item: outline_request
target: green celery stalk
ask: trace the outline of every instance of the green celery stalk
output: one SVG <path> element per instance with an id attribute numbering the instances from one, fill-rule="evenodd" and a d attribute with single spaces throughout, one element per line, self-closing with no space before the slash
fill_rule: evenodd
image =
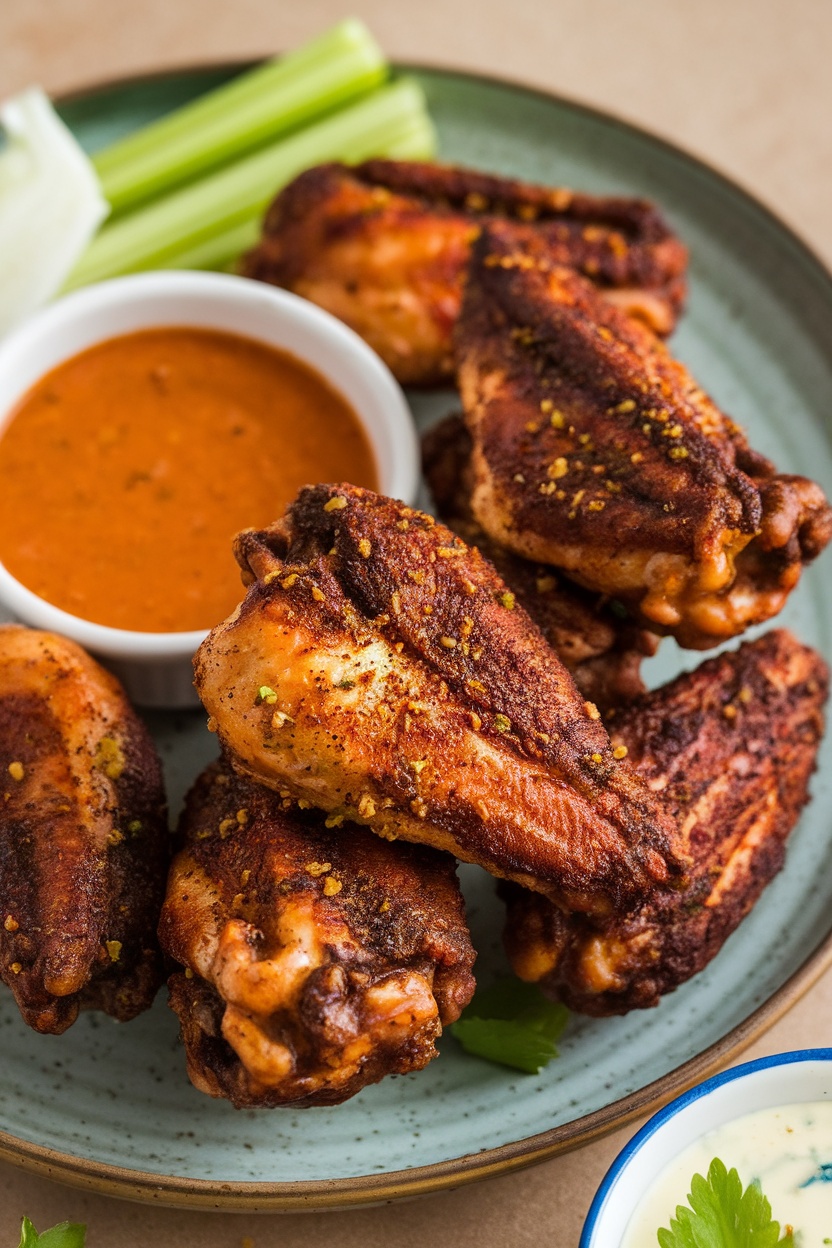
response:
<path id="1" fill-rule="evenodd" d="M 259 209 L 247 219 L 202 242 L 172 254 L 154 267 L 167 269 L 225 270 L 257 243 L 260 233 L 262 213 Z M 419 117 L 383 150 L 375 154 L 395 159 L 430 159 L 435 153 L 435 132 L 425 117 Z"/>
<path id="2" fill-rule="evenodd" d="M 92 159 L 114 216 L 158 196 L 334 110 L 379 85 L 388 75 L 383 53 L 362 23 L 351 18 L 288 56 L 265 63 L 97 153 Z"/>
<path id="3" fill-rule="evenodd" d="M 422 136 L 433 135 L 422 90 L 414 81 L 403 79 L 392 85 L 380 88 L 362 100 L 272 145 L 104 227 L 93 241 L 63 287 L 64 291 L 125 273 L 164 266 L 170 259 L 250 220 L 253 215 L 264 212 L 277 190 L 306 168 L 330 160 L 359 161 L 392 149 L 401 152 L 402 138 L 422 127 Z"/>

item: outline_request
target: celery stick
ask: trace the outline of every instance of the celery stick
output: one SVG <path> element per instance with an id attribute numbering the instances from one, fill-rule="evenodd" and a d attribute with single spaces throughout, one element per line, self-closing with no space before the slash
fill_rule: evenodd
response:
<path id="1" fill-rule="evenodd" d="M 277 190 L 305 168 L 329 160 L 359 161 L 385 152 L 415 128 L 417 118 L 424 118 L 425 133 L 430 133 L 423 93 L 417 83 L 404 79 L 393 85 L 381 88 L 363 100 L 205 178 L 106 226 L 96 237 L 71 275 L 65 290 L 135 270 L 159 266 L 172 257 L 250 219 L 253 214 L 264 211 Z"/>
<path id="2" fill-rule="evenodd" d="M 259 209 L 248 219 L 202 242 L 173 254 L 154 266 L 166 269 L 225 269 L 256 244 L 260 235 L 262 213 Z M 382 151 L 375 154 L 393 159 L 429 159 L 436 153 L 435 131 L 426 117 L 419 117 Z"/>
<path id="3" fill-rule="evenodd" d="M 382 52 L 361 23 L 354 20 L 344 22 L 314 42 L 280 60 L 266 63 L 93 156 L 104 194 L 115 215 L 197 177 L 347 103 L 378 85 L 388 74 Z"/>

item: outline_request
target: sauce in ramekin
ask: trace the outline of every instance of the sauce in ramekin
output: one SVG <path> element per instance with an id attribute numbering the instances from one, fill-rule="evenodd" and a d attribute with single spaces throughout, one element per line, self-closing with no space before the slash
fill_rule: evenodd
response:
<path id="1" fill-rule="evenodd" d="M 272 522 L 304 483 L 346 481 L 377 489 L 378 479 L 373 452 L 359 420 L 349 403 L 307 364 L 271 346 L 219 330 L 173 327 L 138 331 L 96 344 L 46 374 L 20 401 L 0 437 L 0 562 L 26 587 L 62 610 L 99 624 L 140 631 L 173 632 L 209 628 L 227 615 L 241 598 L 241 583 L 229 546 L 237 530 Z"/>

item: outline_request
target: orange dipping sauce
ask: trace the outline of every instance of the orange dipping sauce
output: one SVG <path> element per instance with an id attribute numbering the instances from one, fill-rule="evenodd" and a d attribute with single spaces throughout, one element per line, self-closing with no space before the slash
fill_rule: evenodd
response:
<path id="1" fill-rule="evenodd" d="M 348 481 L 376 489 L 379 483 L 372 449 L 353 409 L 315 370 L 285 352 L 226 332 L 192 328 L 165 328 L 136 332 L 98 344 L 59 365 L 27 392 L 0 436 L 0 560 L 14 577 L 40 597 L 76 616 L 117 628 L 159 632 L 208 629 L 228 615 L 243 595 L 240 576 L 230 548 L 234 534 L 247 526 L 262 526 L 277 518 L 302 485 L 322 481 Z"/>

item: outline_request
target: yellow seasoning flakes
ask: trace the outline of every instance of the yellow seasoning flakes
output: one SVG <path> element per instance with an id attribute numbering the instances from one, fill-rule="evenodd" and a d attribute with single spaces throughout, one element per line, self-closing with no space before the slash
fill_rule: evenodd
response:
<path id="1" fill-rule="evenodd" d="M 740 690 L 737 696 L 740 702 L 746 705 L 751 701 L 753 696 L 752 691 L 749 687 L 745 686 L 740 689 Z"/>
<path id="2" fill-rule="evenodd" d="M 592 701 L 585 701 L 585 709 L 588 716 L 591 720 L 600 720 L 601 716 L 597 707 Z"/>
<path id="3" fill-rule="evenodd" d="M 7 932 L 13 932 L 19 930 L 19 922 L 9 913 L 4 920 L 4 927 Z"/>
<path id="4" fill-rule="evenodd" d="M 299 575 L 296 573 L 289 573 L 281 582 L 282 588 L 287 589 L 291 588 L 299 579 Z"/>
<path id="5" fill-rule="evenodd" d="M 447 649 L 455 649 L 458 643 L 456 639 L 447 635 L 443 635 L 440 639 L 440 644 Z"/>
<path id="6" fill-rule="evenodd" d="M 344 816 L 340 814 L 333 814 L 326 817 L 325 824 L 326 828 L 331 829 L 340 827 L 344 821 Z"/>
<path id="7" fill-rule="evenodd" d="M 311 589 L 312 598 L 316 601 L 321 602 L 325 601 L 325 595 L 321 589 L 317 586 L 313 585 Z"/>
<path id="8" fill-rule="evenodd" d="M 390 910 L 391 906 L 389 899 L 385 899 L 379 907 L 379 913 L 385 913 Z"/>
<path id="9" fill-rule="evenodd" d="M 620 413 L 625 414 L 634 410 L 635 410 L 636 405 L 635 401 L 631 399 L 627 399 L 618 404 L 615 410 Z"/>
<path id="10" fill-rule="evenodd" d="M 643 453 L 638 451 L 631 454 L 630 459 L 630 463 L 637 464 L 643 461 L 644 457 Z"/>
<path id="11" fill-rule="evenodd" d="M 119 778 L 124 770 L 125 760 L 121 747 L 114 737 L 105 736 L 100 739 L 96 748 L 94 762 L 95 767 L 103 772 L 109 778 L 114 780 Z"/>
<path id="12" fill-rule="evenodd" d="M 342 882 L 333 875 L 328 875 L 324 882 L 323 890 L 324 896 L 331 897 L 337 895 L 343 888 Z"/>
<path id="13" fill-rule="evenodd" d="M 474 711 L 469 711 L 469 720 L 474 731 L 479 731 L 482 726 L 482 721 L 479 715 Z"/>
<path id="14" fill-rule="evenodd" d="M 307 873 L 316 878 L 331 871 L 333 865 L 329 862 L 322 863 L 315 861 L 306 864 L 306 869 Z"/>
<path id="15" fill-rule="evenodd" d="M 562 412 L 558 410 L 555 410 L 551 412 L 550 421 L 551 426 L 556 429 L 562 429 L 565 425 L 565 418 Z"/>
<path id="16" fill-rule="evenodd" d="M 329 500 L 324 506 L 324 511 L 331 512 L 344 509 L 347 505 L 347 500 L 344 496 L 336 495 Z"/>
<path id="17" fill-rule="evenodd" d="M 599 764 L 603 761 L 603 757 L 600 753 L 596 752 L 591 755 L 591 761 L 594 763 Z"/>
<path id="18" fill-rule="evenodd" d="M 722 712 L 724 718 L 729 721 L 732 721 L 736 719 L 738 714 L 737 709 L 735 706 L 729 703 L 723 707 Z"/>
<path id="19" fill-rule="evenodd" d="M 255 700 L 256 704 L 265 703 L 271 705 L 277 703 L 277 694 L 270 686 L 263 685 L 258 688 L 258 692 Z"/>
<path id="20" fill-rule="evenodd" d="M 494 718 L 494 726 L 497 731 L 503 734 L 508 734 L 511 730 L 511 721 L 507 716 L 501 713 L 497 713 Z"/>
<path id="21" fill-rule="evenodd" d="M 24 780 L 25 770 L 21 761 L 12 761 L 8 766 L 8 772 L 12 779 L 18 782 Z"/>
<path id="22" fill-rule="evenodd" d="M 376 804 L 370 793 L 363 793 L 359 799 L 358 808 L 358 813 L 361 818 L 372 818 L 376 813 Z"/>
<path id="23" fill-rule="evenodd" d="M 369 558 L 372 552 L 372 545 L 369 539 L 365 538 L 359 539 L 358 548 L 360 555 L 364 558 Z"/>
<path id="24" fill-rule="evenodd" d="M 624 745 L 618 745 L 613 750 L 613 756 L 616 760 L 620 760 L 624 758 L 628 755 L 628 748 Z"/>
<path id="25" fill-rule="evenodd" d="M 122 949 L 122 942 L 117 940 L 109 940 L 104 943 L 111 962 L 117 962 L 120 957 Z"/>
<path id="26" fill-rule="evenodd" d="M 668 453 L 671 459 L 683 459 L 688 457 L 689 452 L 685 447 L 679 446 L 673 446 Z"/>
<path id="27" fill-rule="evenodd" d="M 508 610 L 514 610 L 516 605 L 515 595 L 510 591 L 505 591 L 499 595 L 499 601 L 502 606 Z"/>
<path id="28" fill-rule="evenodd" d="M 543 399 L 540 403 L 540 409 L 542 413 L 550 413 L 552 410 L 554 405 L 552 400 L 547 398 L 548 399 Z"/>
<path id="29" fill-rule="evenodd" d="M 559 456 L 548 466 L 547 475 L 554 480 L 559 479 L 566 475 L 568 471 L 568 462 L 565 457 Z"/>
<path id="30" fill-rule="evenodd" d="M 605 500 L 592 500 L 588 505 L 588 510 L 592 512 L 599 512 L 605 509 Z"/>
<path id="31" fill-rule="evenodd" d="M 118 830 L 114 829 L 108 834 L 107 841 L 108 845 L 115 846 L 122 842 L 124 838 L 123 833 Z"/>
<path id="32" fill-rule="evenodd" d="M 10 968 L 14 975 L 19 975 L 23 969 L 21 963 L 16 961 L 11 964 Z"/>

